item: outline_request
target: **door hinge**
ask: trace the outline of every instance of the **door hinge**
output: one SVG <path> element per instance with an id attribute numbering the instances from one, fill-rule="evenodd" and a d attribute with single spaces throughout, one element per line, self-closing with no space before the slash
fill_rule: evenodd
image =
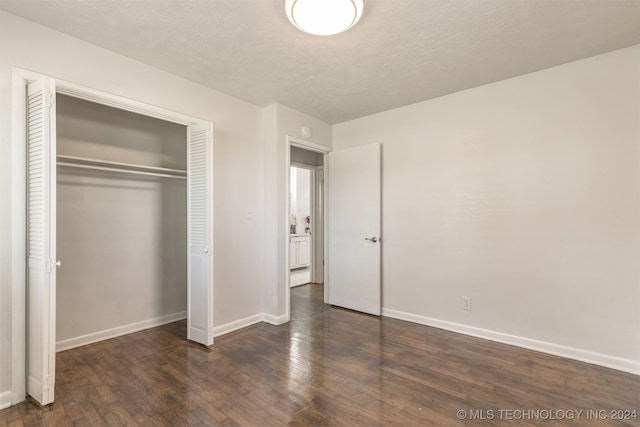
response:
<path id="1" fill-rule="evenodd" d="M 46 95 L 46 104 L 47 108 L 51 108 L 53 104 L 53 98 L 51 93 L 47 92 Z"/>
<path id="2" fill-rule="evenodd" d="M 47 259 L 45 263 L 45 271 L 46 273 L 50 273 L 52 270 L 52 266 L 53 260 L 51 259 Z"/>

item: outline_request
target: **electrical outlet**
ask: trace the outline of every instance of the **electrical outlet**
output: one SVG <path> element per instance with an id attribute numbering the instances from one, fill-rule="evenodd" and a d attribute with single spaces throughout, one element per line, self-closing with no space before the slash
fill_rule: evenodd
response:
<path id="1" fill-rule="evenodd" d="M 471 309 L 471 297 L 462 296 L 462 309 L 470 311 Z"/>

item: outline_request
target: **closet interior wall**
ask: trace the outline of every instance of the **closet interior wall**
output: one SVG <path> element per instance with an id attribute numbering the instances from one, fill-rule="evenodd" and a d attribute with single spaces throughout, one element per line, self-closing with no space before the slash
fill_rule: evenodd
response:
<path id="1" fill-rule="evenodd" d="M 61 164 L 63 156 L 69 156 L 187 171 L 186 127 L 176 124 L 63 95 L 57 94 L 57 254 L 63 265 L 57 270 L 57 336 L 58 350 L 96 340 L 91 337 L 109 336 L 109 331 L 141 330 L 144 325 L 158 324 L 168 319 L 185 318 L 187 301 L 187 191 L 185 173 L 181 179 L 67 166 Z"/>

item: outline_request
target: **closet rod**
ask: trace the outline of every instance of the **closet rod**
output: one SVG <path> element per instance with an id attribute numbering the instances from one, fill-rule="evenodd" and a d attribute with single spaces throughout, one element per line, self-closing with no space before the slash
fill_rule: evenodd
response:
<path id="1" fill-rule="evenodd" d="M 65 167 L 71 167 L 122 173 L 126 173 L 169 178 L 186 179 L 186 171 L 181 170 L 132 164 L 126 163 L 114 162 L 80 157 L 61 155 L 57 155 L 57 165 Z"/>
<path id="2" fill-rule="evenodd" d="M 131 170 L 116 168 L 100 166 L 87 165 L 71 163 L 63 162 L 57 162 L 58 167 L 59 166 L 77 168 L 96 170 L 124 173 L 152 176 L 179 179 L 185 180 L 188 178 L 185 176 L 173 175 L 154 172 L 141 171 L 135 170 Z"/>

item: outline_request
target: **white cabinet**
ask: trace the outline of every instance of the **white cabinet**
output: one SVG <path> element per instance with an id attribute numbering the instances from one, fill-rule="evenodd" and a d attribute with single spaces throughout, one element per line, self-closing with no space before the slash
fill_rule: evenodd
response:
<path id="1" fill-rule="evenodd" d="M 302 237 L 298 242 L 298 265 L 302 267 L 303 266 L 310 266 L 310 237 L 306 237 Z"/>
<path id="2" fill-rule="evenodd" d="M 292 235 L 290 238 L 290 269 L 306 267 L 310 265 L 310 235 Z"/>

